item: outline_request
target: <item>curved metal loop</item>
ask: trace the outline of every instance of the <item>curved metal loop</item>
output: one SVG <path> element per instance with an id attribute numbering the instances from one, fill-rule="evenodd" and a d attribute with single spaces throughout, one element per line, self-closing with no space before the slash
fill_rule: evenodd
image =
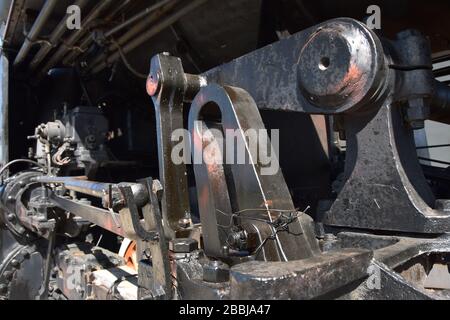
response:
<path id="1" fill-rule="evenodd" d="M 310 220 L 306 215 L 302 214 L 281 229 L 277 229 L 277 219 L 282 218 L 282 212 L 296 212 L 281 170 L 276 170 L 268 176 L 263 170 L 268 168 L 252 150 L 246 135 L 251 131 L 258 133 L 264 131 L 265 139 L 257 135 L 256 143 L 257 149 L 271 147 L 261 116 L 253 99 L 245 90 L 233 87 L 223 87 L 213 84 L 202 88 L 192 102 L 189 118 L 189 124 L 199 205 L 203 234 L 205 238 L 205 254 L 216 256 L 225 256 L 224 247 L 229 246 L 227 238 L 234 230 L 228 226 L 235 221 L 234 226 L 242 228 L 249 234 L 248 240 L 256 241 L 252 249 L 260 247 L 258 252 L 251 250 L 259 260 L 284 261 L 309 257 L 320 252 L 318 247 Z M 230 136 L 245 155 L 244 163 L 235 160 L 238 154 L 229 150 Z M 221 150 L 223 134 L 225 134 L 227 146 L 226 151 Z M 271 160 L 278 164 L 278 160 L 275 154 L 271 154 Z M 220 118 L 215 114 L 211 117 L 211 111 L 216 112 L 220 110 Z M 207 118 L 217 121 L 212 125 Z M 220 161 L 210 161 L 215 159 Z M 220 159 L 224 160 L 221 164 Z"/>
<path id="2" fill-rule="evenodd" d="M 140 221 L 139 211 L 137 207 L 131 187 L 127 186 L 118 186 L 123 195 L 124 196 L 131 220 L 132 226 L 138 238 L 144 241 L 157 241 L 159 238 L 159 234 L 154 231 L 147 231 L 142 225 Z"/>

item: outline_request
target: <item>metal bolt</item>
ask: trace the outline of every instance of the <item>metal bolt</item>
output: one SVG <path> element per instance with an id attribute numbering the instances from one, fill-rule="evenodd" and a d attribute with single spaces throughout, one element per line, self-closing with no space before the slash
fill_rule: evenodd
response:
<path id="1" fill-rule="evenodd" d="M 180 238 L 172 240 L 169 243 L 169 250 L 173 251 L 175 253 L 189 253 L 193 251 L 198 249 L 198 243 L 195 239 L 189 238 Z"/>
<path id="2" fill-rule="evenodd" d="M 146 84 L 146 89 L 147 93 L 151 96 L 153 96 L 159 91 L 160 85 L 160 73 L 158 72 L 154 73 L 156 74 L 151 73 L 147 79 Z"/>
<path id="3" fill-rule="evenodd" d="M 187 218 L 183 218 L 178 221 L 178 225 L 182 228 L 189 228 L 191 224 L 191 220 Z"/>
<path id="4" fill-rule="evenodd" d="M 17 269 L 21 268 L 20 267 L 20 262 L 18 260 L 14 259 L 12 260 L 11 261 L 11 266 Z"/>
<path id="5" fill-rule="evenodd" d="M 218 283 L 229 281 L 230 274 L 230 270 L 228 265 L 220 261 L 210 261 L 203 266 L 203 280 L 207 282 Z"/>

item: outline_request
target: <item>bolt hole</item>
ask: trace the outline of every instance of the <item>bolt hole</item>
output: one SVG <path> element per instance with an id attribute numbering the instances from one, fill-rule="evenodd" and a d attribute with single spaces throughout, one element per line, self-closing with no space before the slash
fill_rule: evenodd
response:
<path id="1" fill-rule="evenodd" d="M 319 69 L 323 71 L 327 69 L 328 69 L 328 68 L 330 64 L 330 59 L 327 57 L 322 57 L 319 63 Z"/>

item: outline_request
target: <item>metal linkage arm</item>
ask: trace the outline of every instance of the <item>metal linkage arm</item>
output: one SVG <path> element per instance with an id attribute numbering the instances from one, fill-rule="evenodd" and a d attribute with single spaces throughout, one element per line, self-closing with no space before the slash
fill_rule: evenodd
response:
<path id="1" fill-rule="evenodd" d="M 277 155 L 272 154 L 270 166 L 274 165 L 277 169 L 266 172 L 268 164 L 263 164 L 261 158 L 252 153 L 245 135 L 251 130 L 258 132 L 265 129 L 257 107 L 251 96 L 244 90 L 232 87 L 221 87 L 217 85 L 209 85 L 200 90 L 192 103 L 189 118 L 189 126 L 194 156 L 194 165 L 200 213 L 206 254 L 214 256 L 226 256 L 229 251 L 240 249 L 230 244 L 235 236 L 233 228 L 244 228 L 239 232 L 244 232 L 248 242 L 253 234 L 256 244 L 255 253 L 257 260 L 284 261 L 309 257 L 319 252 L 310 218 L 300 212 L 296 212 L 288 189 L 278 165 Z M 216 109 L 220 110 L 220 128 L 224 133 L 230 130 L 236 133 L 237 147 L 233 152 L 238 153 L 239 146 L 244 146 L 246 162 L 241 164 L 234 161 L 237 154 L 223 155 L 217 144 L 220 137 L 208 133 L 207 115 Z M 257 138 L 258 150 L 270 148 L 271 143 L 268 138 Z M 292 217 L 289 223 L 283 224 L 282 219 Z M 197 153 L 201 154 L 203 159 L 195 159 Z M 280 230 L 277 221 L 285 227 Z M 224 250 L 224 246 L 230 248 Z"/>
<path id="2" fill-rule="evenodd" d="M 172 160 L 171 154 L 174 147 L 179 141 L 173 141 L 172 136 L 176 129 L 183 129 L 183 102 L 191 99 L 202 85 L 204 85 L 204 81 L 202 77 L 185 74 L 180 59 L 166 54 L 158 54 L 152 58 L 151 63 L 150 74 L 147 83 L 147 92 L 152 98 L 156 113 L 158 149 L 160 180 L 163 186 L 162 209 L 162 214 L 164 219 L 167 223 L 165 226 L 167 236 L 174 238 L 176 231 L 180 229 L 179 222 L 182 219 L 190 218 L 190 211 L 187 186 L 187 177 L 185 164 L 175 164 Z"/>

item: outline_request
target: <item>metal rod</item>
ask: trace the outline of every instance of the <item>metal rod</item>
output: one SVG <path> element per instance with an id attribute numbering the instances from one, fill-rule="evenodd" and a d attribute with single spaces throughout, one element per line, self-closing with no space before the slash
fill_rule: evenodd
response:
<path id="1" fill-rule="evenodd" d="M 50 233 L 48 241 L 47 253 L 46 257 L 44 273 L 44 278 L 40 295 L 40 299 L 43 300 L 48 300 L 49 283 L 51 270 L 52 255 L 55 245 L 56 235 L 56 231 L 54 228 Z"/>
<path id="2" fill-rule="evenodd" d="M 450 124 L 450 87 L 444 83 L 439 81 L 435 80 L 435 91 L 430 106 L 431 110 L 431 114 L 430 119 L 433 120 L 445 123 Z"/>
<path id="3" fill-rule="evenodd" d="M 89 195 L 100 198 L 102 198 L 108 194 L 110 184 L 108 183 L 95 182 L 86 180 L 83 180 L 71 177 L 58 177 L 44 176 L 40 176 L 33 179 L 36 182 L 43 183 L 60 184 L 64 185 L 66 189 Z"/>
<path id="4" fill-rule="evenodd" d="M 68 38 L 65 42 L 56 52 L 41 70 L 37 77 L 39 81 L 40 78 L 44 76 L 46 72 L 55 66 L 64 56 L 68 51 L 74 49 L 72 48 L 79 39 L 84 35 L 87 30 L 87 28 L 110 4 L 114 2 L 114 0 L 104 0 L 99 3 L 88 15 L 82 22 L 82 28 L 76 31 L 73 35 Z"/>
<path id="5" fill-rule="evenodd" d="M 173 0 L 163 0 L 151 6 L 146 8 L 145 7 L 144 11 L 140 12 L 121 24 L 120 24 L 112 29 L 106 33 L 105 32 L 105 37 L 109 37 L 126 27 L 135 22 L 141 19 L 156 10 Z"/>
<path id="6" fill-rule="evenodd" d="M 44 42 L 40 49 L 32 60 L 29 67 L 31 70 L 35 70 L 55 45 L 60 41 L 62 36 L 63 36 L 67 29 L 67 19 L 65 15 L 64 17 L 56 27 L 51 34 L 48 42 Z M 81 8 L 81 9 L 85 7 L 89 0 L 78 0 L 73 4 Z"/>
<path id="7" fill-rule="evenodd" d="M 25 3 L 25 0 L 13 0 L 11 4 L 10 3 L 10 8 L 5 28 L 2 36 L 3 42 L 2 46 L 0 48 L 0 52 L 2 51 L 11 44 L 11 41 L 15 33 L 16 28 L 19 22 L 19 18 L 21 14 L 23 7 Z"/>
<path id="8" fill-rule="evenodd" d="M 33 44 L 37 39 L 42 29 L 50 16 L 58 1 L 56 0 L 47 0 L 44 5 L 34 23 L 31 29 L 27 35 L 26 34 L 25 40 L 15 59 L 14 64 L 15 66 L 21 63 L 25 59 L 31 48 Z"/>
<path id="9" fill-rule="evenodd" d="M 188 13 L 199 6 L 205 3 L 208 0 L 197 0 L 191 2 L 178 11 L 170 15 L 166 18 L 155 25 L 146 32 L 141 35 L 133 40 L 123 47 L 123 52 L 127 53 L 133 50 L 138 47 L 145 42 L 158 33 L 171 25 Z M 93 69 L 93 73 L 97 73 L 101 71 L 110 64 L 114 62 L 120 58 L 120 52 L 115 52 L 103 62 L 97 66 Z"/>
<path id="10" fill-rule="evenodd" d="M 102 199 L 105 207 L 112 207 L 111 199 L 114 203 L 114 201 L 122 198 L 118 191 L 120 187 L 128 186 L 132 189 L 135 200 L 138 206 L 144 206 L 148 201 L 148 195 L 144 186 L 139 183 L 133 183 L 123 182 L 116 184 L 97 182 L 82 179 L 74 177 L 37 176 L 31 180 L 35 182 L 47 184 L 59 184 L 64 185 L 65 189 Z"/>
<path id="11" fill-rule="evenodd" d="M 9 64 L 7 59 L 5 55 L 0 51 L 0 166 L 3 167 L 8 163 L 9 159 L 9 106 Z"/>
<path id="12" fill-rule="evenodd" d="M 68 65 L 72 62 L 81 54 L 88 49 L 91 44 L 93 41 L 93 37 L 89 34 L 85 36 L 85 37 L 81 42 L 79 46 L 80 50 L 74 50 L 68 53 L 64 59 L 62 64 L 64 65 Z M 124 1 L 120 6 L 112 11 L 108 16 L 103 19 L 105 23 L 108 23 L 112 21 L 117 14 L 127 6 L 130 2 L 128 1 Z"/>
<path id="13" fill-rule="evenodd" d="M 121 236 L 125 236 L 125 230 L 122 228 L 120 216 L 117 213 L 95 207 L 57 196 L 53 193 L 50 194 L 50 199 L 54 204 L 63 209 L 77 216 L 79 216 L 93 223 L 102 228 Z"/>
<path id="14" fill-rule="evenodd" d="M 154 20 L 158 18 L 165 13 L 173 8 L 180 0 L 175 0 L 170 3 L 164 7 L 150 15 L 147 19 L 144 19 L 136 24 L 131 29 L 116 40 L 119 45 L 122 46 L 126 43 L 145 30 L 150 25 L 151 25 Z M 90 62 L 88 70 L 90 70 L 95 67 L 99 64 L 105 59 L 105 55 L 102 53 L 95 57 L 91 63 Z M 113 43 L 105 50 L 108 52 L 113 52 L 117 50 L 117 48 Z"/>

